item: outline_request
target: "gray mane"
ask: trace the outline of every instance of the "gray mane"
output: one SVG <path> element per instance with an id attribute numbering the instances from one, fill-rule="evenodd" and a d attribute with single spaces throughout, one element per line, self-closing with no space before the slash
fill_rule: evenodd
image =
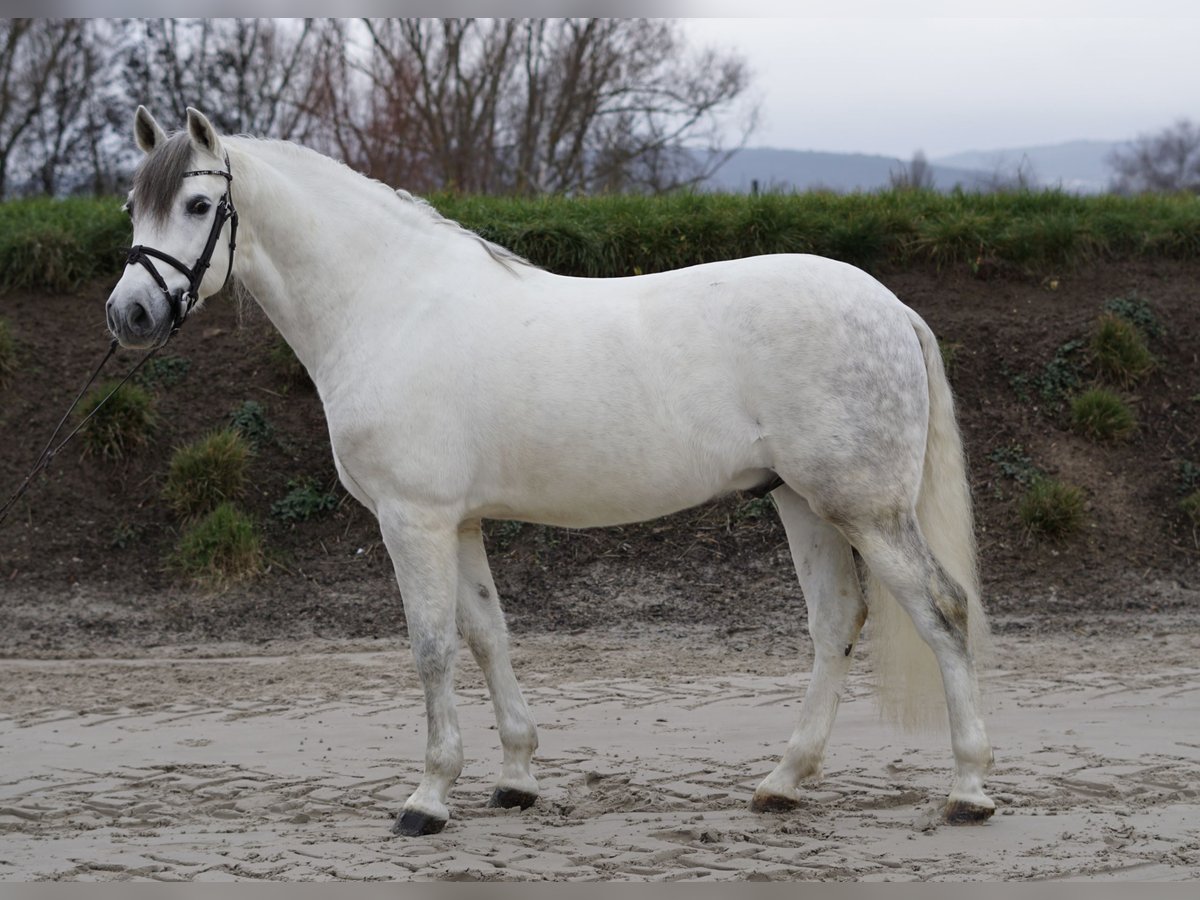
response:
<path id="1" fill-rule="evenodd" d="M 193 148 L 187 132 L 179 132 L 168 138 L 165 143 L 145 156 L 135 171 L 133 178 L 132 201 L 135 209 L 149 214 L 153 221 L 161 223 L 169 216 L 172 204 L 185 173 L 190 169 L 193 156 Z"/>
<path id="2" fill-rule="evenodd" d="M 462 234 L 470 237 L 479 243 L 494 260 L 512 272 L 513 266 L 518 265 L 537 268 L 534 264 L 518 254 L 488 240 L 457 222 L 444 216 L 425 199 L 415 196 L 403 189 L 398 189 L 394 192 L 400 200 L 410 203 L 437 224 L 450 226 Z"/>

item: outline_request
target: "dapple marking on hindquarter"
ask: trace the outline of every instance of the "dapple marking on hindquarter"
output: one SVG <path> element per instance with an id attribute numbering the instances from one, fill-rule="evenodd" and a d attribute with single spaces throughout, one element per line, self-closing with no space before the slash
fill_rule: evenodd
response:
<path id="1" fill-rule="evenodd" d="M 426 706 L 427 742 L 423 775 L 395 823 L 400 834 L 436 833 L 449 819 L 448 795 L 464 764 L 452 681 L 460 635 L 483 672 L 495 712 L 504 759 L 491 803 L 528 808 L 539 794 L 531 768 L 538 733 L 512 669 L 505 624 L 483 544 L 481 519 L 502 518 L 578 527 L 621 524 L 668 514 L 734 490 L 769 489 L 781 518 L 805 600 L 814 654 L 813 672 L 784 755 L 752 795 L 753 810 L 787 810 L 802 802 L 801 781 L 818 776 L 856 642 L 869 614 L 880 701 L 897 718 L 912 723 L 938 709 L 923 698 L 945 699 L 956 773 L 944 814 L 949 821 L 980 821 L 995 809 L 982 788 L 992 751 L 977 710 L 975 658 L 987 635 L 976 570 L 972 519 L 962 446 L 937 342 L 926 324 L 875 279 L 848 265 L 807 255 L 768 255 L 631 278 L 583 279 L 550 275 L 445 219 L 429 207 L 311 151 L 281 142 L 219 136 L 205 116 L 189 108 L 186 130 L 169 138 L 144 108 L 137 109 L 134 138 L 146 155 L 134 181 L 131 215 L 137 244 L 180 260 L 197 259 L 209 231 L 217 240 L 198 292 L 201 300 L 216 291 L 227 265 L 290 343 L 317 386 L 326 415 L 336 469 L 347 490 L 376 515 L 395 571 Z M 128 267 L 106 307 L 111 330 L 128 347 L 157 346 L 168 338 L 182 274 L 165 271 L 165 290 L 143 266 Z M 227 181 L 242 222 L 236 248 L 209 208 Z"/>

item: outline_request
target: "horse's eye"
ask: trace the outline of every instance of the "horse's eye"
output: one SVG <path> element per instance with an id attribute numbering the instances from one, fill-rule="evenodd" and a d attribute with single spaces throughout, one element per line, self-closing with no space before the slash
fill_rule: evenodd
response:
<path id="1" fill-rule="evenodd" d="M 186 209 L 189 214 L 196 215 L 203 215 L 210 209 L 211 205 L 207 198 L 197 197 L 188 201 Z"/>

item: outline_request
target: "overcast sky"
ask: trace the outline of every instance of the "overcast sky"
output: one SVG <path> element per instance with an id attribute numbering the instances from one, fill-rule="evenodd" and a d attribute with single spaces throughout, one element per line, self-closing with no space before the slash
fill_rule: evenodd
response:
<path id="1" fill-rule="evenodd" d="M 738 50 L 750 63 L 763 116 L 749 145 L 882 154 L 907 158 L 919 147 L 932 157 L 967 150 L 993 150 L 1086 139 L 1123 140 L 1163 128 L 1182 117 L 1200 120 L 1200 0 L 599 0 L 529 0 L 510 10 L 482 0 L 356 0 L 340 12 L 387 14 L 645 15 L 678 18 L 697 44 L 715 44 Z M 0 6 L 36 8 L 42 14 L 329 14 L 329 0 L 126 0 L 0 0 Z M 754 19 L 683 17 L 753 15 Z"/>
<path id="2" fill-rule="evenodd" d="M 1007 18 L 883 17 L 866 15 L 854 18 L 687 19 L 685 28 L 696 44 L 714 44 L 738 50 L 751 65 L 762 108 L 761 124 L 748 143 L 752 146 L 875 153 L 907 158 L 919 147 L 932 157 L 965 150 L 1009 148 L 1086 139 L 1120 140 L 1165 127 L 1182 116 L 1200 120 L 1200 19 L 1181 16 L 1153 18 L 1059 16 L 1050 18 Z M 1098 0 L 1089 7 L 1107 13 L 1136 12 L 1155 4 Z M 933 12 L 938 4 L 917 4 Z M 1022 12 L 1019 0 L 1007 6 Z M 826 7 L 845 10 L 845 3 Z"/>

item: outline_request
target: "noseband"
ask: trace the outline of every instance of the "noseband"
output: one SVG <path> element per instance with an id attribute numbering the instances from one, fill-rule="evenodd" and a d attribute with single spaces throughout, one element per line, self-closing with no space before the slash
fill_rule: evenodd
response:
<path id="1" fill-rule="evenodd" d="M 171 337 L 177 332 L 199 298 L 199 288 L 208 268 L 222 229 L 227 220 L 231 223 L 229 242 L 229 262 L 222 288 L 230 278 L 236 243 L 238 216 L 232 200 L 232 176 L 228 153 L 225 158 L 227 170 L 198 170 L 185 172 L 182 177 L 216 175 L 227 179 L 227 189 L 216 205 L 214 218 L 205 247 L 193 266 L 189 267 L 177 259 L 152 247 L 137 245 L 130 248 L 126 265 L 140 264 L 149 272 L 166 299 L 172 314 Z M 173 294 L 152 261 L 152 257 L 169 264 L 187 277 L 189 282 L 187 290 L 181 295 Z"/>

